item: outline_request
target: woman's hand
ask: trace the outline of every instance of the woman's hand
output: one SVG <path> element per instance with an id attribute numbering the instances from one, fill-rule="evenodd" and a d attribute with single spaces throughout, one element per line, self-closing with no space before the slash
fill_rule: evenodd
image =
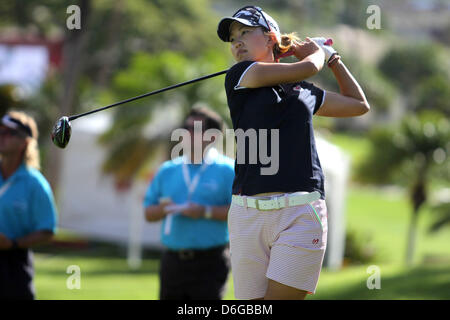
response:
<path id="1" fill-rule="evenodd" d="M 258 62 L 254 64 L 247 70 L 239 83 L 239 86 L 245 88 L 251 88 L 268 87 L 280 84 L 298 82 L 306 79 L 318 73 L 323 68 L 325 55 L 322 49 L 313 41 L 309 38 L 306 38 L 306 40 L 295 44 L 290 49 L 300 61 L 292 63 L 284 63 Z"/>
<path id="2" fill-rule="evenodd" d="M 309 38 L 308 37 L 303 41 L 299 42 L 295 42 L 291 48 L 291 49 L 298 60 L 301 61 L 305 59 L 307 57 L 317 52 L 322 50 L 316 43 Z"/>

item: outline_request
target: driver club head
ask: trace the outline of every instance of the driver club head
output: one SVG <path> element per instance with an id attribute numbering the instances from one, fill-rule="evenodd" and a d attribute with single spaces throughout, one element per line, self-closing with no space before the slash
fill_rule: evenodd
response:
<path id="1" fill-rule="evenodd" d="M 51 137 L 53 142 L 57 147 L 61 148 L 65 148 L 67 145 L 70 139 L 71 133 L 71 125 L 68 117 L 64 116 L 63 116 L 56 122 L 52 130 Z"/>

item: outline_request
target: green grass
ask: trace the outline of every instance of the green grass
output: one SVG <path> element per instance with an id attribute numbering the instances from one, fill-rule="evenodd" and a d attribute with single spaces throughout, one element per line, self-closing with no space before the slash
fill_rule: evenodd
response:
<path id="1" fill-rule="evenodd" d="M 450 264 L 443 265 L 417 266 L 413 268 L 407 268 L 397 265 L 382 265 L 378 265 L 380 272 L 380 289 L 375 289 L 369 290 L 367 286 L 367 280 L 370 275 L 367 271 L 367 266 L 349 267 L 335 273 L 327 271 L 322 272 L 316 294 L 308 298 L 313 300 L 323 299 L 332 300 L 336 299 L 351 300 L 366 300 L 381 299 L 386 300 L 411 299 L 450 299 Z"/>
<path id="2" fill-rule="evenodd" d="M 413 267 L 406 267 L 404 263 L 407 243 L 407 232 L 411 213 L 411 209 L 403 191 L 394 189 L 385 189 L 363 188 L 359 186 L 353 186 L 349 191 L 347 202 L 347 229 L 357 231 L 359 235 L 371 238 L 376 253 L 376 260 L 365 265 L 344 267 L 340 272 L 334 272 L 324 269 L 321 274 L 317 291 L 310 299 L 450 299 L 450 228 L 448 227 L 436 233 L 431 234 L 426 231 L 433 218 L 432 213 L 427 207 L 420 213 L 417 230 L 415 258 Z M 380 267 L 381 277 L 381 290 L 369 290 L 366 283 L 370 274 L 366 270 L 371 264 Z"/>
<path id="3" fill-rule="evenodd" d="M 420 214 L 417 231 L 415 258 L 413 267 L 404 267 L 408 226 L 410 220 L 411 208 L 404 191 L 392 188 L 367 188 L 352 184 L 348 191 L 346 206 L 346 221 L 347 229 L 356 233 L 363 242 L 368 237 L 375 253 L 375 261 L 362 265 L 350 265 L 336 272 L 323 268 L 315 295 L 309 296 L 308 299 L 450 299 L 450 227 L 445 228 L 438 233 L 430 234 L 426 232 L 433 218 L 433 214 L 426 206 Z M 35 255 L 35 283 L 38 299 L 158 299 L 159 283 L 158 275 L 159 261 L 157 255 L 145 252 L 142 268 L 138 271 L 130 271 L 126 263 L 124 251 L 116 247 L 89 242 L 88 249 L 57 249 L 45 247 L 38 250 Z M 334 134 L 326 138 L 338 145 L 352 157 L 352 168 L 358 166 L 368 154 L 371 142 L 360 137 L 340 134 Z M 66 272 L 69 265 L 78 265 L 81 270 L 81 289 L 67 290 L 66 282 L 69 276 Z M 377 265 L 381 272 L 381 290 L 368 290 L 366 283 L 369 276 L 366 269 L 371 265 Z M 234 299 L 232 278 L 230 273 L 225 300 Z M 62 232 L 57 238 L 64 240 L 72 240 L 75 236 Z"/>
<path id="4" fill-rule="evenodd" d="M 411 215 L 411 205 L 407 199 L 408 195 L 406 191 L 396 187 L 386 188 L 371 188 L 351 185 L 347 201 L 347 227 L 372 237 L 378 248 L 382 262 L 397 263 L 403 262 L 406 248 L 406 238 Z M 440 255 L 446 255 L 450 258 L 450 226 L 435 234 L 428 234 L 426 231 L 433 221 L 433 212 L 425 205 L 421 210 L 418 223 L 418 232 L 416 246 L 416 263 L 423 261 L 427 256 Z M 349 154 L 352 160 L 352 171 L 355 175 L 355 170 L 369 154 L 371 146 L 369 140 L 361 136 L 342 134 L 333 134 L 326 137 Z M 430 193 L 448 186 L 448 182 L 444 183 L 434 178 L 430 183 Z"/>
<path id="5" fill-rule="evenodd" d="M 128 269 L 125 258 L 118 256 L 113 258 L 106 253 L 102 253 L 91 256 L 85 254 L 78 256 L 69 253 L 55 256 L 38 256 L 36 260 L 37 269 L 35 280 L 35 285 L 37 289 L 37 299 L 86 299 L 90 300 L 105 299 L 157 299 L 157 294 L 159 287 L 157 270 L 159 263 L 157 259 L 146 259 L 140 271 L 133 272 Z M 76 265 L 80 267 L 81 275 L 80 289 L 68 289 L 67 284 L 70 274 L 66 273 L 67 267 L 71 265 Z"/>
<path id="6" fill-rule="evenodd" d="M 411 217 L 411 207 L 409 203 L 406 199 L 406 193 L 395 189 L 371 189 L 359 187 L 355 187 L 349 194 L 347 201 L 347 228 L 360 231 L 373 238 L 373 242 L 377 245 L 380 255 L 381 261 L 392 263 L 403 263 L 407 244 L 406 239 L 409 224 Z M 445 255 L 450 257 L 450 228 L 444 229 L 439 232 L 430 234 L 427 230 L 430 225 L 433 218 L 433 213 L 430 209 L 425 207 L 419 214 L 419 218 L 417 232 L 415 262 L 419 263 L 423 261 L 427 255 Z"/>
<path id="7" fill-rule="evenodd" d="M 421 214 L 418 227 L 417 244 L 414 267 L 408 268 L 403 265 L 406 245 L 406 234 L 410 213 L 409 205 L 402 193 L 386 190 L 354 187 L 349 190 L 347 202 L 347 224 L 348 228 L 372 237 L 375 248 L 378 253 L 376 260 L 366 265 L 348 266 L 337 272 L 323 269 L 315 295 L 308 299 L 450 299 L 450 231 L 448 227 L 437 234 L 427 234 L 426 229 L 433 214 L 425 210 Z M 146 251 L 142 268 L 138 271 L 130 271 L 127 266 L 124 251 L 114 246 L 89 242 L 88 248 L 82 249 L 60 249 L 41 247 L 35 254 L 35 283 L 38 299 L 158 299 L 159 284 L 158 279 L 159 260 L 157 255 Z M 381 290 L 369 290 L 365 284 L 369 276 L 366 269 L 370 265 L 378 265 L 381 271 Z M 81 289 L 67 290 L 66 282 L 70 275 L 65 272 L 70 265 L 78 265 L 81 270 Z M 232 278 L 230 274 L 225 299 L 234 299 Z M 72 238 L 62 233 L 62 237 L 66 240 Z"/>

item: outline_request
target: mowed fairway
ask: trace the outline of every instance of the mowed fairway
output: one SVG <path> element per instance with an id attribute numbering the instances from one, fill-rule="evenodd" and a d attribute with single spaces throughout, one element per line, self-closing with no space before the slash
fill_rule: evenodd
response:
<path id="1" fill-rule="evenodd" d="M 337 272 L 330 271 L 325 268 L 322 272 L 316 294 L 307 299 L 450 299 L 450 227 L 435 234 L 429 234 L 425 231 L 432 218 L 431 212 L 424 210 L 421 214 L 417 236 L 415 264 L 412 268 L 404 267 L 403 262 L 405 254 L 407 228 L 410 216 L 410 209 L 404 195 L 398 191 L 351 187 L 349 191 L 347 205 L 347 227 L 370 236 L 378 253 L 377 260 L 366 265 L 350 265 Z M 142 268 L 138 271 L 130 271 L 127 266 L 124 251 L 114 246 L 94 243 L 83 249 L 62 249 L 44 248 L 35 254 L 37 299 L 158 299 L 159 284 L 158 279 L 159 260 L 156 253 L 145 252 Z M 371 265 L 377 265 L 381 272 L 381 289 L 368 290 L 366 282 L 369 276 L 366 269 Z M 65 272 L 70 265 L 78 265 L 81 271 L 81 289 L 67 289 L 67 281 L 71 275 Z M 225 299 L 234 299 L 232 278 L 230 274 Z"/>

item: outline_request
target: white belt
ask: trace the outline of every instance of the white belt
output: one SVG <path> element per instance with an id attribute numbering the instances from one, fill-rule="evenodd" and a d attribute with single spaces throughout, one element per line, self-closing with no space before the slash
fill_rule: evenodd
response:
<path id="1" fill-rule="evenodd" d="M 232 203 L 243 207 L 246 206 L 251 208 L 255 208 L 262 211 L 267 210 L 275 210 L 287 207 L 297 206 L 306 204 L 311 203 L 319 199 L 320 199 L 320 193 L 316 191 L 310 193 L 304 192 L 295 192 L 297 193 L 279 195 L 271 196 L 270 195 L 271 199 L 264 199 L 261 197 L 254 197 L 234 195 L 232 197 Z M 246 205 L 244 204 L 246 199 Z"/>

